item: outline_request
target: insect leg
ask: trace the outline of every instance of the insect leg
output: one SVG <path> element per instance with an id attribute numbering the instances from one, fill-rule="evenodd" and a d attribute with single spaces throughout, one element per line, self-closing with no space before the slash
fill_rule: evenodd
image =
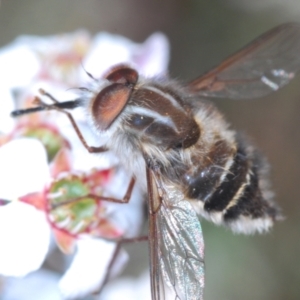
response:
<path id="1" fill-rule="evenodd" d="M 91 153 L 97 153 L 104 152 L 108 150 L 107 148 L 102 146 L 98 147 L 90 146 L 87 143 L 80 130 L 71 113 L 57 106 L 53 105 L 51 108 L 65 114 L 67 116 L 71 123 L 78 137 L 82 143 L 85 148 Z M 51 100 L 55 103 L 61 103 L 50 94 L 42 89 L 38 91 L 44 96 L 45 96 Z M 43 102 L 40 98 L 36 98 L 35 101 L 39 105 L 47 107 L 48 105 Z"/>
<path id="2" fill-rule="evenodd" d="M 80 99 L 74 100 L 72 101 L 60 102 L 54 97 L 50 94 L 42 89 L 38 91 L 44 96 L 45 96 L 55 103 L 50 105 L 43 102 L 39 97 L 35 97 L 33 103 L 39 106 L 26 109 L 16 110 L 11 113 L 11 117 L 16 117 L 31 113 L 47 110 L 55 110 L 65 114 L 70 121 L 78 137 L 85 148 L 91 153 L 99 153 L 104 152 L 109 150 L 103 146 L 94 147 L 96 146 L 89 146 L 80 130 L 71 113 L 70 113 L 64 109 L 73 109 L 81 105 Z"/>
<path id="3" fill-rule="evenodd" d="M 116 203 L 124 204 L 128 203 L 131 197 L 132 191 L 135 183 L 135 179 L 136 178 L 132 177 L 125 194 L 123 198 L 122 199 L 118 199 L 110 197 L 105 197 L 93 194 L 88 194 L 84 196 L 75 198 L 70 200 L 54 204 L 51 205 L 51 209 L 53 210 L 61 206 L 62 206 L 75 203 L 87 198 L 91 198 L 97 201 L 106 201 Z"/>
<path id="4" fill-rule="evenodd" d="M 60 103 L 56 98 L 49 93 L 44 90 L 45 89 L 40 88 L 39 91 L 40 94 L 47 97 L 48 98 L 53 102 L 56 103 Z M 40 98 L 36 98 L 38 102 L 38 100 Z"/>
<path id="5" fill-rule="evenodd" d="M 82 198 L 90 197 L 95 199 L 99 199 L 101 201 L 106 201 L 115 203 L 124 204 L 128 203 L 131 197 L 132 191 L 135 183 L 135 179 L 136 178 L 132 177 L 127 189 L 127 190 L 123 198 L 122 199 L 118 199 L 109 197 L 104 197 L 102 196 L 100 197 L 96 195 L 90 194 Z"/>

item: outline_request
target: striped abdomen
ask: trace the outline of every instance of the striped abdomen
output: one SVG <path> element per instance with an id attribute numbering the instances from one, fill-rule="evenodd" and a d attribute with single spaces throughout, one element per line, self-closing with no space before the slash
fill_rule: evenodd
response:
<path id="1" fill-rule="evenodd" d="M 235 231 L 240 232 L 251 233 L 255 231 L 266 231 L 273 223 L 274 219 L 279 218 L 279 212 L 277 207 L 272 200 L 272 194 L 269 190 L 266 176 L 267 170 L 266 164 L 259 153 L 250 146 L 240 137 L 238 137 L 235 144 L 231 145 L 224 140 L 220 140 L 215 143 L 208 154 L 206 159 L 209 163 L 205 166 L 200 166 L 196 169 L 192 168 L 185 173 L 183 177 L 186 187 L 186 194 L 188 198 L 200 200 L 201 204 L 201 213 L 207 218 L 218 224 L 224 224 L 229 226 Z"/>

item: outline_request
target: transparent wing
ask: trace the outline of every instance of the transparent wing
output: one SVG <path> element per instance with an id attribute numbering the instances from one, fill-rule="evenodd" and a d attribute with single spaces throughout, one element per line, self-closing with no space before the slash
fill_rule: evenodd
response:
<path id="1" fill-rule="evenodd" d="M 161 183 L 158 178 L 153 178 L 154 174 L 150 172 L 150 179 L 154 187 L 150 188 L 150 200 L 153 204 L 148 203 L 154 208 L 153 203 L 158 203 L 156 199 L 152 199 L 154 195 L 161 195 L 160 206 L 157 206 L 157 211 L 150 209 L 149 239 L 150 247 L 151 282 L 152 294 L 153 299 L 158 300 L 164 299 L 189 300 L 199 300 L 203 299 L 204 280 L 204 244 L 201 227 L 200 223 L 194 210 L 189 202 L 183 199 L 181 193 L 171 187 L 159 186 Z M 151 189 L 157 189 L 157 192 L 151 193 Z"/>
<path id="2" fill-rule="evenodd" d="M 274 28 L 264 34 L 235 54 L 229 57 L 218 66 L 207 73 L 191 82 L 189 86 L 193 91 L 203 96 L 242 99 L 260 97 L 277 90 L 292 80 L 297 72 L 300 68 L 300 24 L 294 23 L 287 23 Z"/>

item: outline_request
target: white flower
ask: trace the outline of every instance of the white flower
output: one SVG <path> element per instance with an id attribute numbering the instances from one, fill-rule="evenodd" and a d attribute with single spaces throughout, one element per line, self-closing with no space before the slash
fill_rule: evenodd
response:
<path id="1" fill-rule="evenodd" d="M 29 44 L 21 43 L 17 40 L 15 42 L 1 49 L 0 54 L 0 63 L 1 67 L 0 72 L 0 80 L 2 89 L 5 88 L 11 89 L 16 88 L 27 87 L 31 82 L 38 72 L 39 68 L 39 62 L 37 56 L 32 51 Z"/>
<path id="2" fill-rule="evenodd" d="M 1 243 L 0 252 L 0 274 L 8 276 L 23 276 L 39 268 L 43 262 L 48 250 L 50 238 L 50 228 L 46 220 L 45 213 L 28 204 L 16 201 L 0 207 L 0 239 Z M 0 198 L 9 200 L 18 198 L 28 193 L 43 189 L 45 184 L 49 177 L 49 171 L 46 160 L 46 155 L 45 150 L 41 143 L 36 140 L 30 139 L 20 139 L 9 142 L 0 148 Z"/>
<path id="3" fill-rule="evenodd" d="M 107 288 L 104 290 L 103 295 L 100 296 L 100 299 L 104 299 L 117 300 L 121 299 L 124 300 L 141 300 L 139 299 L 147 300 L 151 300 L 150 287 L 150 279 L 149 272 L 141 274 L 138 278 L 124 278 L 116 280 L 113 285 L 108 284 Z"/>
<path id="4" fill-rule="evenodd" d="M 19 201 L 13 202 L 0 207 L 0 274 L 7 276 L 23 276 L 40 268 L 47 254 L 50 241 L 50 227 L 44 211 L 39 210 L 33 206 Z M 11 141 L 0 148 L 0 163 L 3 167 L 0 171 L 0 180 L 2 188 L 0 190 L 0 199 L 16 199 L 29 193 L 43 190 L 50 177 L 45 150 L 41 143 L 34 139 L 23 138 Z M 61 280 L 60 287 L 64 296 L 70 299 L 91 293 L 99 288 L 106 274 L 107 267 L 116 247 L 116 243 L 87 237 L 76 242 L 77 252 L 70 267 Z M 114 221 L 118 224 L 118 217 L 128 237 L 134 235 L 139 229 L 142 221 L 141 208 L 142 203 L 138 191 L 134 191 L 132 204 L 120 214 L 118 205 L 109 208 L 110 214 L 114 217 Z M 127 261 L 126 251 L 122 250 L 113 268 L 111 275 L 116 276 L 124 267 Z M 114 186 L 119 187 L 116 196 L 120 197 L 125 191 L 120 180 L 124 173 L 120 173 L 114 179 Z M 16 156 L 15 164 L 11 164 L 11 156 Z"/>
<path id="5" fill-rule="evenodd" d="M 10 300 L 14 299 L 27 300 L 62 300 L 61 295 L 57 287 L 58 285 L 59 275 L 51 271 L 43 269 L 39 269 L 38 271 L 32 273 L 25 277 L 21 279 L 12 277 L 2 278 L 1 280 L 2 284 L 1 293 L 1 300 Z"/>
<path id="6" fill-rule="evenodd" d="M 31 205 L 20 202 L 14 202 L 0 208 L 0 238 L 1 242 L 0 257 L 0 274 L 7 276 L 24 276 L 33 271 L 37 270 L 43 262 L 48 251 L 50 238 L 50 228 L 47 222 L 44 214 Z"/>
<path id="7" fill-rule="evenodd" d="M 99 33 L 94 39 L 90 49 L 83 63 L 85 69 L 89 72 L 96 78 L 98 78 L 110 68 L 115 65 L 123 63 L 128 64 L 134 68 L 136 68 L 138 72 L 147 77 L 159 76 L 167 74 L 166 73 L 169 61 L 169 46 L 167 38 L 162 33 L 156 33 L 152 35 L 142 44 L 137 44 L 121 36 L 108 34 L 109 33 Z M 86 73 L 82 75 L 86 77 Z"/>
<path id="8" fill-rule="evenodd" d="M 47 37 L 22 37 L 0 51 L 0 62 L 2 67 L 0 71 L 1 86 L 0 119 L 0 133 L 9 133 L 14 125 L 8 114 L 15 106 L 11 90 L 18 89 L 19 103 L 39 87 L 45 88 L 61 101 L 74 96 L 65 89 L 84 86 L 89 79 L 85 70 L 97 78 L 115 64 L 125 63 L 135 68 L 144 76 L 162 76 L 166 75 L 169 56 L 169 46 L 166 37 L 160 33 L 153 34 L 142 44 L 134 43 L 123 37 L 103 33 L 97 34 L 93 41 L 87 32 L 79 31 L 72 34 Z M 4 275 L 23 276 L 39 268 L 43 262 L 48 251 L 50 238 L 50 227 L 44 212 L 28 204 L 20 202 L 14 202 L 0 207 L 0 273 Z M 0 199 L 15 200 L 29 193 L 42 191 L 51 180 L 46 154 L 42 144 L 35 140 L 26 138 L 12 141 L 0 147 Z M 59 283 L 63 296 L 69 298 L 81 297 L 98 289 L 103 282 L 109 262 L 116 248 L 116 243 L 99 240 L 85 236 L 76 242 L 77 249 L 73 262 Z M 43 121 L 54 122 L 71 144 L 73 160 L 72 168 L 79 172 L 88 171 L 93 168 L 106 168 L 116 164 L 117 160 L 109 156 L 91 155 L 83 147 L 65 115 L 55 113 L 43 115 Z M 122 229 L 126 237 L 134 237 L 138 235 L 143 219 L 142 208 L 143 204 L 141 194 L 136 186 L 129 204 L 105 203 L 111 222 Z M 107 192 L 119 199 L 125 194 L 131 175 L 121 170 L 107 188 Z M 97 146 L 101 143 L 89 128 L 85 114 L 74 112 L 75 118 L 90 145 Z M 111 272 L 112 277 L 122 270 L 127 260 L 126 254 L 122 249 Z"/>
<path id="9" fill-rule="evenodd" d="M 0 198 L 10 200 L 14 200 L 31 192 L 42 191 L 47 182 L 50 180 L 50 175 L 49 168 L 47 164 L 47 159 L 46 152 L 42 144 L 37 139 L 23 138 L 14 140 L 0 147 Z"/>
<path id="10" fill-rule="evenodd" d="M 0 135 L 6 133 L 11 132 L 14 126 L 14 121 L 10 114 L 15 108 L 11 91 L 6 88 L 2 88 L 4 89 L 0 89 L 0 99 L 2 100 L 0 104 L 1 109 L 0 110 Z"/>
<path id="11" fill-rule="evenodd" d="M 113 254 L 116 248 L 116 244 L 115 243 L 97 239 L 87 239 L 85 240 L 78 240 L 77 245 L 77 251 L 72 264 L 60 281 L 59 286 L 62 293 L 65 298 L 72 299 L 79 298 L 98 290 L 105 277 L 106 273 L 105 270 L 107 270 Z M 116 261 L 112 270 L 111 277 L 118 275 L 122 270 L 128 259 L 127 253 L 122 249 L 118 256 L 118 260 Z"/>

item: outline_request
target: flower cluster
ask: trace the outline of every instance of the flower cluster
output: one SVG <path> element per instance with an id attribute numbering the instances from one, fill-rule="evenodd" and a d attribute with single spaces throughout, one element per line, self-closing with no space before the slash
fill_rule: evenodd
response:
<path id="1" fill-rule="evenodd" d="M 57 245 L 66 254 L 75 253 L 72 263 L 59 282 L 60 291 L 65 298 L 78 298 L 98 290 L 104 281 L 109 263 L 116 249 L 118 239 L 138 236 L 143 221 L 142 212 L 143 198 L 137 186 L 134 190 L 131 200 L 126 206 L 103 201 L 101 197 L 111 197 L 121 199 L 125 193 L 131 177 L 118 163 L 118 159 L 110 153 L 101 156 L 89 154 L 80 141 L 68 119 L 58 112 L 43 112 L 24 116 L 18 119 L 11 119 L 10 112 L 17 108 L 30 107 L 38 89 L 50 90 L 60 102 L 76 98 L 76 87 L 85 86 L 90 79 L 85 70 L 92 74 L 94 78 L 99 78 L 112 66 L 119 63 L 126 63 L 137 69 L 143 76 L 159 76 L 166 73 L 168 61 L 168 42 L 162 34 L 153 34 L 142 44 L 136 44 L 122 37 L 101 33 L 92 38 L 86 31 L 79 31 L 72 34 L 47 37 L 37 37 L 27 36 L 18 38 L 15 42 L 0 50 L 1 105 L 0 118 L 0 274 L 7 276 L 25 276 L 40 268 L 48 254 Z M 89 144 L 97 146 L 101 143 L 90 129 L 87 123 L 85 113 L 79 108 L 74 111 L 74 116 L 79 127 Z M 126 253 L 123 249 L 119 254 L 113 269 L 113 276 L 121 272 L 127 260 Z"/>

